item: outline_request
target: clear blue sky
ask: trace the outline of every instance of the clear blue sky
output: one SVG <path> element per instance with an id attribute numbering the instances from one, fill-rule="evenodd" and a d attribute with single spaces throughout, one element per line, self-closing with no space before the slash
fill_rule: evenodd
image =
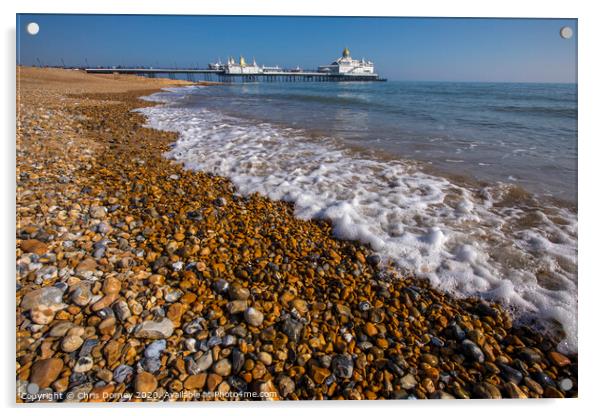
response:
<path id="1" fill-rule="evenodd" d="M 17 14 L 17 63 L 24 65 L 37 65 L 37 58 L 45 65 L 61 65 L 61 57 L 67 65 L 84 65 L 86 57 L 91 66 L 129 65 L 143 65 L 167 67 L 204 66 L 220 57 L 244 55 L 248 60 L 254 56 L 259 64 L 312 69 L 330 62 L 339 56 L 343 47 L 349 47 L 353 57 L 374 60 L 378 73 L 392 80 L 501 81 L 522 82 L 576 82 L 577 48 L 577 19 L 488 19 L 296 17 L 81 15 L 39 15 Z M 40 24 L 40 32 L 35 36 L 27 35 L 25 27 L 31 20 Z M 574 37 L 566 41 L 559 36 L 559 29 L 566 25 L 573 29 Z"/>

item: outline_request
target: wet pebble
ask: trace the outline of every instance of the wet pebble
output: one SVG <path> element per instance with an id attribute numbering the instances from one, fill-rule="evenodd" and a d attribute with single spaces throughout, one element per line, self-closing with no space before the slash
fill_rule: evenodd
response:
<path id="1" fill-rule="evenodd" d="M 144 356 L 147 358 L 158 359 L 166 348 L 167 344 L 165 340 L 161 339 L 153 342 L 146 347 L 144 351 Z"/>
<path id="2" fill-rule="evenodd" d="M 257 327 L 261 325 L 263 323 L 263 319 L 264 319 L 263 313 L 252 307 L 250 307 L 245 310 L 244 315 L 245 320 L 249 325 Z"/>
<path id="3" fill-rule="evenodd" d="M 462 347 L 465 355 L 469 358 L 477 362 L 482 363 L 485 361 L 485 356 L 482 350 L 471 340 L 465 339 L 462 343 Z"/>
<path id="4" fill-rule="evenodd" d="M 213 365 L 213 371 L 217 374 L 223 377 L 230 375 L 232 369 L 232 365 L 228 359 L 225 358 L 220 360 Z"/>
<path id="5" fill-rule="evenodd" d="M 414 388 L 417 384 L 417 381 L 413 374 L 407 374 L 401 378 L 400 382 L 401 387 L 406 390 L 410 390 Z"/>
<path id="6" fill-rule="evenodd" d="M 300 340 L 304 325 L 300 322 L 292 318 L 288 318 L 282 322 L 282 332 L 286 334 L 289 338 L 291 340 L 296 343 Z"/>
<path id="7" fill-rule="evenodd" d="M 351 378 L 353 371 L 354 367 L 352 357 L 346 354 L 342 354 L 336 356 L 332 359 L 331 366 L 333 373 L 336 377 L 346 379 Z"/>
<path id="8" fill-rule="evenodd" d="M 88 371 L 92 369 L 94 363 L 92 357 L 88 356 L 83 356 L 78 359 L 73 369 L 76 372 L 83 373 Z"/>
<path id="9" fill-rule="evenodd" d="M 69 335 L 64 338 L 61 342 L 61 349 L 65 352 L 69 353 L 74 351 L 80 348 L 82 345 L 84 341 L 80 336 L 74 335 Z"/>
<path id="10" fill-rule="evenodd" d="M 512 382 L 518 385 L 522 382 L 523 374 L 518 370 L 508 365 L 499 362 L 498 366 L 501 371 L 501 376 L 507 381 Z"/>
<path id="11" fill-rule="evenodd" d="M 198 372 L 206 371 L 213 363 L 213 357 L 212 353 L 209 351 L 200 356 L 195 362 L 196 362 L 196 367 Z"/>
<path id="12" fill-rule="evenodd" d="M 145 321 L 138 326 L 133 334 L 138 338 L 157 339 L 167 338 L 171 336 L 174 330 L 174 326 L 172 321 L 167 318 L 162 318 L 161 320 L 155 321 L 149 320 Z"/>
<path id="13" fill-rule="evenodd" d="M 117 366 L 113 372 L 113 380 L 114 380 L 118 383 L 126 383 L 131 379 L 134 374 L 134 369 L 128 365 L 122 364 L 118 366 Z"/>
<path id="14" fill-rule="evenodd" d="M 136 392 L 141 393 L 150 393 L 154 392 L 157 388 L 158 384 L 157 379 L 151 374 L 147 372 L 141 372 L 136 376 L 135 381 L 135 388 Z"/>

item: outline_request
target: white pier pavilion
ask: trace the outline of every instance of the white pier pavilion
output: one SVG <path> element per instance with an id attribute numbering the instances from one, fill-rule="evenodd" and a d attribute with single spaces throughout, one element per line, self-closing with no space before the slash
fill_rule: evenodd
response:
<path id="1" fill-rule="evenodd" d="M 370 75 L 374 74 L 374 66 L 373 62 L 364 60 L 365 59 L 357 60 L 352 58 L 349 49 L 345 48 L 342 53 L 342 56 L 335 61 L 328 65 L 319 66 L 318 72 L 341 75 Z"/>
<path id="2" fill-rule="evenodd" d="M 242 55 L 237 63 L 233 58 L 229 58 L 226 65 L 224 67 L 224 74 L 251 74 L 259 74 L 263 73 L 263 68 L 258 66 L 255 60 L 250 64 L 246 62 L 243 56 Z"/>

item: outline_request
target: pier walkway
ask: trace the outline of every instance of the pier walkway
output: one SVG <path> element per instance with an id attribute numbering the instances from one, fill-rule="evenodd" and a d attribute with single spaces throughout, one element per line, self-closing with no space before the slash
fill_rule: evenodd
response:
<path id="1" fill-rule="evenodd" d="M 185 75 L 187 80 L 192 81 L 204 81 L 233 82 L 331 82 L 386 81 L 384 78 L 380 78 L 377 74 L 363 75 L 332 74 L 314 71 L 269 71 L 261 73 L 251 74 L 237 74 L 227 73 L 223 70 L 211 69 L 172 69 L 150 68 L 85 68 L 86 73 L 99 74 L 132 74 L 154 78 L 158 76 L 166 76 L 174 79 L 179 75 Z"/>

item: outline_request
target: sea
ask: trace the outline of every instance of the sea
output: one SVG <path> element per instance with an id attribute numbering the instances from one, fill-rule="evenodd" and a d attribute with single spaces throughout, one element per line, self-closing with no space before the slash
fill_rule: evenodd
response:
<path id="1" fill-rule="evenodd" d="M 414 82 L 386 82 L 312 83 L 252 83 L 169 88 L 146 98 L 162 105 L 136 110 L 146 115 L 149 127 L 178 132 L 180 136 L 166 155 L 192 169 L 229 177 L 241 194 L 259 193 L 272 199 L 290 201 L 301 219 L 329 219 L 336 237 L 364 242 L 410 276 L 429 279 L 434 286 L 457 296 L 475 296 L 502 303 L 518 322 L 561 336 L 560 350 L 568 353 L 577 351 L 577 149 L 577 84 Z"/>

